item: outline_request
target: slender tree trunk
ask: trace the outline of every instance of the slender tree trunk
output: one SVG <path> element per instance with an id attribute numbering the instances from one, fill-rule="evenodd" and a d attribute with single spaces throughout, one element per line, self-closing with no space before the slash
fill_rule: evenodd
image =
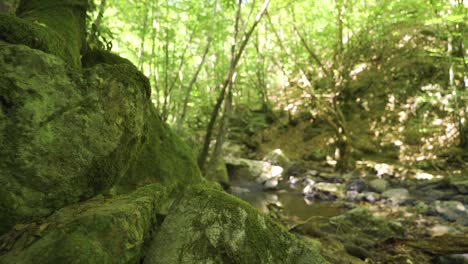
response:
<path id="1" fill-rule="evenodd" d="M 140 46 L 138 52 L 138 68 L 141 70 L 139 71 L 143 71 L 144 59 L 144 51 L 146 38 L 147 32 L 148 11 L 146 8 L 146 6 L 145 4 L 144 13 L 143 26 L 141 31 L 140 42 Z"/>
<path id="2" fill-rule="evenodd" d="M 155 107 L 159 112 L 159 98 L 160 92 L 159 78 L 158 65 L 156 53 L 156 41 L 158 20 L 156 7 L 158 3 L 156 2 L 152 2 L 151 11 L 152 19 L 151 40 L 152 38 L 151 53 L 151 62 L 152 68 L 150 71 L 150 75 L 152 75 L 153 82 L 153 86 L 155 93 L 156 103 Z"/>
<path id="3" fill-rule="evenodd" d="M 184 98 L 182 106 L 182 111 L 178 120 L 177 125 L 176 131 L 180 134 L 183 124 L 184 124 L 187 110 L 187 107 L 192 89 L 205 62 L 211 46 L 212 41 L 212 37 L 209 37 L 200 62 L 198 65 L 196 70 L 186 89 Z"/>
<path id="4" fill-rule="evenodd" d="M 91 31 L 89 35 L 90 36 L 89 41 L 92 43 L 96 43 L 97 41 L 97 37 L 101 23 L 104 13 L 106 5 L 106 0 L 101 0 L 101 2 L 99 6 L 99 9 L 98 14 L 95 20 L 92 25 Z"/>
<path id="5" fill-rule="evenodd" d="M 231 52 L 231 54 L 236 54 L 235 57 L 231 58 L 230 68 L 221 89 L 220 95 L 219 95 L 213 110 L 207 128 L 203 146 L 198 158 L 198 163 L 201 170 L 205 173 L 205 165 L 209 150 L 212 133 L 220 108 L 225 97 L 226 89 L 231 81 L 236 67 L 250 38 L 256 27 L 265 13 L 270 2 L 270 0 L 265 0 L 259 12 L 256 17 L 254 22 L 250 29 L 245 35 L 237 52 L 235 53 L 236 47 L 236 42 L 238 31 L 238 24 L 240 20 L 240 11 L 242 4 L 242 0 L 239 0 L 238 10 L 238 14 L 236 16 L 236 24 L 233 41 Z"/>
<path id="6" fill-rule="evenodd" d="M 168 89 L 168 97 L 172 97 L 172 92 L 174 89 L 175 85 L 177 82 L 177 80 L 181 73 L 181 71 L 185 63 L 185 55 L 188 48 L 190 44 L 192 39 L 192 35 L 191 35 L 184 48 L 181 56 L 177 71 L 178 74 L 174 75 L 174 77 L 172 80 Z M 169 98 L 164 101 L 164 104 L 162 110 L 162 119 L 166 122 L 169 114 L 169 109 L 171 106 L 172 99 L 171 101 L 170 98 Z"/>

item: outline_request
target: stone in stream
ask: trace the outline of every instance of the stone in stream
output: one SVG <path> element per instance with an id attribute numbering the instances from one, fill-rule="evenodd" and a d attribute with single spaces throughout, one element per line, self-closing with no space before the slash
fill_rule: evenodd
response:
<path id="1" fill-rule="evenodd" d="M 390 189 L 382 193 L 382 197 L 386 198 L 394 204 L 396 205 L 401 204 L 408 200 L 410 197 L 408 190 L 404 188 L 393 188 L 395 189 Z"/>
<path id="2" fill-rule="evenodd" d="M 456 189 L 458 193 L 463 194 L 468 194 L 468 180 L 459 180 L 451 182 L 451 186 L 455 189 Z"/>
<path id="3" fill-rule="evenodd" d="M 462 225 L 466 226 L 467 224 L 468 226 L 468 208 L 462 203 L 458 201 L 435 201 L 433 208 L 437 214 L 441 216 L 445 219 L 449 221 L 456 221 Z"/>
<path id="4" fill-rule="evenodd" d="M 375 179 L 369 182 L 369 186 L 370 190 L 374 191 L 378 193 L 382 193 L 386 191 L 389 185 L 387 181 L 383 179 Z"/>
<path id="5" fill-rule="evenodd" d="M 267 186 L 273 186 L 279 179 L 282 175 L 283 171 L 283 167 L 272 165 L 268 162 L 265 161 L 251 160 L 240 158 L 235 158 L 231 156 L 227 156 L 223 158 L 228 166 L 230 172 L 234 174 L 235 178 L 237 174 L 241 178 L 263 184 Z"/>
<path id="6" fill-rule="evenodd" d="M 366 190 L 367 188 L 367 184 L 364 180 L 360 179 L 355 179 L 357 180 L 352 180 L 347 184 L 346 189 L 347 191 L 351 191 L 362 192 Z"/>
<path id="7" fill-rule="evenodd" d="M 303 193 L 305 197 L 309 199 L 330 200 L 334 200 L 338 198 L 343 198 L 344 196 L 344 189 L 345 189 L 343 184 L 336 183 L 318 182 L 320 183 L 311 184 L 307 185 L 303 190 Z"/>
<path id="8" fill-rule="evenodd" d="M 267 154 L 263 159 L 263 161 L 269 162 L 270 164 L 284 168 L 288 168 L 291 164 L 291 162 L 289 158 L 279 149 L 275 149 Z"/>

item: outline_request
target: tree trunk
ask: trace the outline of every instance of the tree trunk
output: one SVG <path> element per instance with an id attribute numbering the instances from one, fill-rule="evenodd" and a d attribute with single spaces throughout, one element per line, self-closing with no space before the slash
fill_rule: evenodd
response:
<path id="1" fill-rule="evenodd" d="M 241 44 L 236 54 L 236 48 L 236 43 L 238 31 L 238 24 L 240 20 L 240 9 L 242 5 L 242 0 L 239 0 L 238 13 L 236 19 L 236 23 L 231 54 L 235 54 L 231 59 L 230 68 L 222 87 L 221 92 L 218 98 L 215 106 L 212 112 L 209 123 L 207 128 L 203 146 L 198 158 L 198 163 L 203 173 L 204 171 L 205 163 L 208 155 L 209 149 L 212 133 L 220 108 L 225 97 L 226 89 L 231 81 L 235 70 L 238 63 L 245 49 L 250 38 L 256 27 L 265 13 L 271 0 L 265 0 L 260 10 L 255 19 L 254 23 L 249 30 L 245 35 Z"/>
<path id="2" fill-rule="evenodd" d="M 180 117 L 177 123 L 177 127 L 176 130 L 179 134 L 181 130 L 184 122 L 187 110 L 187 107 L 190 96 L 191 91 L 194 85 L 203 66 L 205 62 L 211 45 L 212 39 L 210 36 L 209 38 L 203 54 L 202 59 L 197 68 L 194 75 L 190 81 L 185 92 L 184 101 L 183 100 L 182 111 Z"/>

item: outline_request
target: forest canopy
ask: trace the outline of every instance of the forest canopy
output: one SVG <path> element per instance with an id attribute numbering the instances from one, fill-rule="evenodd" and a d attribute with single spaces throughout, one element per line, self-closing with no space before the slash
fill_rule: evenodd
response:
<path id="1" fill-rule="evenodd" d="M 434 151 L 439 146 L 455 145 L 466 149 L 467 144 L 466 13 L 467 3 L 461 0 L 355 1 L 351 0 L 317 1 L 191 1 L 187 0 L 169 1 L 103 1 L 95 1 L 89 20 L 89 38 L 94 45 L 113 51 L 131 60 L 150 79 L 152 87 L 152 99 L 162 118 L 178 130 L 193 134 L 210 134 L 204 139 L 205 146 L 213 139 L 211 133 L 218 126 L 217 134 L 224 134 L 229 116 L 241 115 L 244 110 L 272 111 L 287 116 L 289 123 L 306 113 L 319 126 L 322 121 L 333 136 L 331 140 L 343 157 L 352 156 L 354 152 L 372 152 L 380 148 L 400 149 L 400 160 L 414 162 L 435 158 Z M 345 161 L 337 166 L 349 167 L 351 161 Z M 254 120 L 248 124 L 253 127 L 262 127 Z M 207 156 L 207 147 L 203 147 L 201 156 Z M 207 157 L 201 157 L 201 165 Z"/>

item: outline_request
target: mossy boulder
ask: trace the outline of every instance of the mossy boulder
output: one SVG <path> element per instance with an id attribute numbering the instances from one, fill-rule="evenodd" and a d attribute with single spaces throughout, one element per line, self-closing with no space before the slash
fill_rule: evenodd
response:
<path id="1" fill-rule="evenodd" d="M 76 68 L 81 68 L 80 54 L 84 46 L 86 25 L 85 21 L 86 17 L 87 0 L 65 0 L 61 1 L 47 0 L 21 0 L 17 10 L 18 17 L 0 14 L 0 39 L 13 44 L 22 44 L 57 56 L 64 60 L 70 66 Z"/>
<path id="2" fill-rule="evenodd" d="M 35 217 L 50 215 L 54 210 L 90 197 L 96 194 L 107 190 L 125 175 L 132 162 L 136 160 L 147 135 L 146 115 L 150 112 L 149 93 L 149 84 L 145 77 L 134 68 L 124 65 L 98 65 L 80 74 L 70 68 L 60 59 L 55 56 L 21 45 L 12 45 L 0 41 L 0 132 L 0 235 L 16 223 L 28 221 Z"/>
<path id="3" fill-rule="evenodd" d="M 299 240 L 274 221 L 260 213 L 248 204 L 224 192 L 200 187 L 194 187 L 187 190 L 179 201 L 175 202 L 173 207 L 166 218 L 150 247 L 144 263 L 295 263 L 327 263 L 319 254 L 318 250 Z"/>
<path id="4" fill-rule="evenodd" d="M 216 182 L 220 184 L 226 189 L 230 186 L 230 180 L 228 175 L 228 171 L 225 163 L 222 157 L 217 157 L 215 161 L 211 161 L 210 167 L 206 174 L 206 178 L 209 180 Z"/>
<path id="5" fill-rule="evenodd" d="M 167 192 L 161 185 L 153 184 L 139 189 L 127 196 L 115 196 L 111 198 L 99 197 L 89 201 L 69 206 L 61 209 L 46 219 L 26 225 L 18 225 L 11 231 L 0 238 L 0 263 L 32 263 L 36 264 L 61 263 L 139 263 L 149 240 L 162 220 L 157 213 L 165 210 L 167 198 Z"/>
<path id="6" fill-rule="evenodd" d="M 130 167 L 126 174 L 114 188 L 120 192 L 125 192 L 133 190 L 138 187 L 146 184 L 158 182 L 173 190 L 183 189 L 186 186 L 193 184 L 202 182 L 203 180 L 200 170 L 196 162 L 194 153 L 159 117 L 154 107 L 150 107 L 149 111 L 145 115 L 147 134 L 146 132 L 145 142 L 137 154 L 136 160 Z"/>

